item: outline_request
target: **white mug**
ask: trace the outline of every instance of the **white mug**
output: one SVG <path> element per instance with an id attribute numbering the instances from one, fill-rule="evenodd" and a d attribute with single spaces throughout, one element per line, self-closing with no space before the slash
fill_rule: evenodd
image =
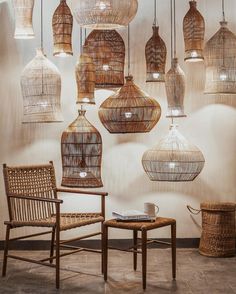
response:
<path id="1" fill-rule="evenodd" d="M 148 214 L 151 217 L 156 217 L 156 216 L 159 211 L 159 207 L 153 203 L 144 203 L 144 213 Z"/>

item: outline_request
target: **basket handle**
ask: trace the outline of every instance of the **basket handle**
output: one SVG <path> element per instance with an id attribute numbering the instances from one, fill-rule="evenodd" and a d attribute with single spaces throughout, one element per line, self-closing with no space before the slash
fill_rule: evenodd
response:
<path id="1" fill-rule="evenodd" d="M 193 208 L 189 205 L 187 205 L 187 208 L 190 212 L 191 213 L 195 215 L 197 215 L 201 212 L 201 208 L 199 211 L 199 209 L 195 209 Z"/>

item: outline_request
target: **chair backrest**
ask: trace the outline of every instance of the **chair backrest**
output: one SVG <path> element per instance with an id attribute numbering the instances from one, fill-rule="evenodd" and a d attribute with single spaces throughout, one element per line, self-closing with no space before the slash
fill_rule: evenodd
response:
<path id="1" fill-rule="evenodd" d="M 48 217 L 55 212 L 54 204 L 45 202 L 21 199 L 16 196 L 27 196 L 34 197 L 53 198 L 57 198 L 56 187 L 56 181 L 54 168 L 52 162 L 49 163 L 45 165 L 27 166 L 10 167 L 5 164 L 3 166 L 3 172 L 6 192 L 8 203 L 9 214 L 10 220 L 21 221 L 30 221 L 38 219 L 43 219 Z M 15 195 L 16 197 L 10 197 Z"/>

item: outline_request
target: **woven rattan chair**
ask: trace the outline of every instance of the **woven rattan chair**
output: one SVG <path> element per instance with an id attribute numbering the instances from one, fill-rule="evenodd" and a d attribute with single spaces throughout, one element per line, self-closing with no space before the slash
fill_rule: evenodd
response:
<path id="1" fill-rule="evenodd" d="M 73 246 L 65 243 L 71 242 L 98 235 L 102 235 L 102 231 L 89 234 L 68 240 L 64 241 L 60 241 L 60 233 L 67 230 L 97 223 L 103 223 L 105 216 L 105 197 L 108 193 L 83 191 L 68 189 L 57 189 L 56 184 L 55 172 L 52 161 L 47 165 L 30 166 L 10 167 L 4 164 L 3 169 L 5 184 L 9 213 L 10 220 L 5 222 L 7 227 L 6 232 L 6 236 L 2 274 L 2 276 L 6 276 L 7 262 L 8 257 L 28 262 L 32 262 L 40 265 L 44 265 L 56 268 L 56 288 L 60 288 L 60 257 L 83 251 L 95 252 L 103 253 L 99 250 L 95 250 Z M 50 254 L 48 258 L 37 260 L 16 256 L 8 253 L 9 241 L 18 240 L 47 234 L 51 233 L 51 243 Z M 59 191 L 66 194 L 71 193 L 101 196 L 101 212 L 97 213 L 60 213 L 60 209 L 63 201 L 57 198 Z M 48 231 L 10 239 L 10 230 L 23 227 L 30 227 L 51 228 Z M 60 254 L 60 248 L 66 248 L 72 250 L 65 253 Z M 54 245 L 55 247 L 55 255 L 54 252 Z"/>

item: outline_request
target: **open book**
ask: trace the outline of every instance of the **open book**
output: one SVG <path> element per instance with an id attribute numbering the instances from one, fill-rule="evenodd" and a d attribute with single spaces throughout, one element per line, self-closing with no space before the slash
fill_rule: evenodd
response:
<path id="1" fill-rule="evenodd" d="M 136 210 L 126 210 L 128 211 L 116 212 L 112 212 L 112 216 L 117 219 L 120 220 L 135 220 L 139 221 L 152 220 L 152 218 L 147 214 L 143 212 Z"/>

